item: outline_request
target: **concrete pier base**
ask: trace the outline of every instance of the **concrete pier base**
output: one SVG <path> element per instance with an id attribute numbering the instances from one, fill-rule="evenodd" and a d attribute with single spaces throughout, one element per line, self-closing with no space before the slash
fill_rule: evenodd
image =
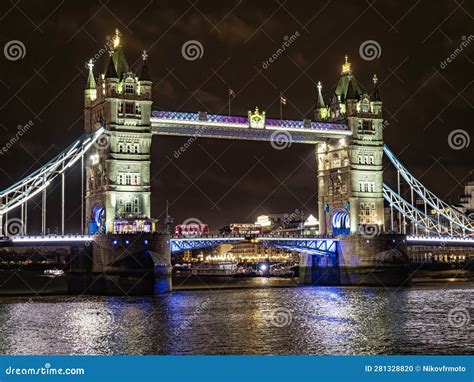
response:
<path id="1" fill-rule="evenodd" d="M 117 235 L 109 234 L 95 236 L 89 256 L 71 260 L 70 269 L 68 273 L 68 292 L 76 294 L 123 295 L 143 295 L 170 292 L 172 287 L 171 280 L 171 265 L 168 245 L 169 235 L 155 233 L 149 234 L 142 233 L 138 234 L 125 234 Z"/>
<path id="2" fill-rule="evenodd" d="M 339 236 L 337 258 L 332 259 L 326 256 L 301 254 L 300 261 L 300 283 L 310 285 L 385 286 L 395 286 L 410 285 L 411 279 L 407 248 L 404 235 L 381 235 L 371 238 L 358 235 Z"/>

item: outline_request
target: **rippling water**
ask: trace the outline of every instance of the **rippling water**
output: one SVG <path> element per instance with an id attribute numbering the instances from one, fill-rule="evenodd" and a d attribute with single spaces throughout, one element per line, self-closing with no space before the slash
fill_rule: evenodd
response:
<path id="1" fill-rule="evenodd" d="M 171 294 L 147 298 L 121 298 L 78 296 L 23 298 L 0 298 L 0 354 L 407 354 L 473 354 L 473 294 L 468 285 L 445 288 L 437 287 L 417 287 L 387 290 L 378 288 L 315 287 L 176 291 Z"/>

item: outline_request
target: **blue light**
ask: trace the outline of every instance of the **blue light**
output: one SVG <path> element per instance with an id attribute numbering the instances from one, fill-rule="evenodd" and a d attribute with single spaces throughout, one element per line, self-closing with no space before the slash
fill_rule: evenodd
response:
<path id="1" fill-rule="evenodd" d="M 262 264 L 261 266 L 260 264 L 260 270 L 265 271 L 267 270 L 267 265 L 266 264 Z"/>
<path id="2" fill-rule="evenodd" d="M 148 244 L 148 240 L 145 239 L 144 242 L 145 246 L 146 245 Z"/>
<path id="3" fill-rule="evenodd" d="M 128 245 L 129 244 L 129 240 L 126 240 L 125 243 L 126 244 Z"/>
<path id="4" fill-rule="evenodd" d="M 113 240 L 113 245 L 117 245 L 118 244 L 118 240 Z"/>

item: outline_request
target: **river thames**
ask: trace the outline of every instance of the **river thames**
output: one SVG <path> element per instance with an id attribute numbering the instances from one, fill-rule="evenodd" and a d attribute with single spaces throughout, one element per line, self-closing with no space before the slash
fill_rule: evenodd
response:
<path id="1" fill-rule="evenodd" d="M 473 300 L 472 286 L 468 283 L 443 284 L 394 289 L 342 287 L 253 287 L 206 290 L 179 290 L 169 294 L 150 297 L 45 296 L 41 297 L 0 297 L 0 354 L 292 354 L 473 354 L 474 331 L 471 318 L 473 314 Z"/>

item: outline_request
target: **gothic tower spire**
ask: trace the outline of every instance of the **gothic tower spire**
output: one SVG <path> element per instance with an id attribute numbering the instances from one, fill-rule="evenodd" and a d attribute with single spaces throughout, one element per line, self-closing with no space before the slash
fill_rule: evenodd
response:
<path id="1" fill-rule="evenodd" d="M 327 118 L 327 109 L 323 99 L 322 92 L 322 85 L 320 81 L 317 83 L 318 94 L 315 111 L 315 119 L 318 120 L 323 120 Z"/>

